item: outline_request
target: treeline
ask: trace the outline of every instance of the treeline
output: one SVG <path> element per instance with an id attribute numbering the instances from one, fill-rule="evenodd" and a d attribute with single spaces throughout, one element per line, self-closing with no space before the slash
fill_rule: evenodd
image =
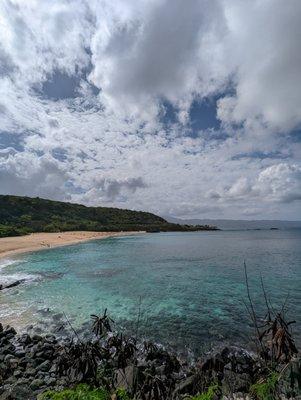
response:
<path id="1" fill-rule="evenodd" d="M 23 235 L 35 232 L 49 232 L 72 231 L 80 230 L 87 231 L 145 231 L 150 232 L 215 230 L 215 227 L 197 225 L 197 226 L 174 224 L 168 222 L 162 218 L 151 213 L 145 212 L 114 208 L 100 207 L 87 207 L 83 205 L 55 201 L 38 198 L 22 197 L 18 196 L 0 195 L 0 237 Z"/>

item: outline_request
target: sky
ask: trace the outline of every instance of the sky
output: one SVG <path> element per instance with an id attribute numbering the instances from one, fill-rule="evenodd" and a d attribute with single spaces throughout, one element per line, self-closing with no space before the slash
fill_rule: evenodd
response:
<path id="1" fill-rule="evenodd" d="M 164 216 L 187 218 L 278 219 L 299 220 L 301 214 L 301 0 L 0 0 L 0 194 L 14 194 L 80 203 L 93 206 L 109 206 L 149 211 Z"/>

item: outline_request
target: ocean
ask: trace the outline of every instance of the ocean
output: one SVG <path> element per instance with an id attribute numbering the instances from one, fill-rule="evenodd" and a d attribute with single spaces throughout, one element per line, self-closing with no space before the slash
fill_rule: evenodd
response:
<path id="1" fill-rule="evenodd" d="M 245 304 L 247 297 L 243 262 L 247 265 L 251 295 L 259 317 L 264 317 L 266 308 L 261 286 L 261 276 L 269 299 L 275 311 L 280 309 L 284 302 L 288 317 L 297 321 L 293 328 L 297 342 L 301 344 L 301 229 L 292 230 L 216 231 L 181 233 L 156 233 L 99 240 L 17 256 L 8 260 L 0 260 L 0 284 L 18 279 L 25 279 L 24 283 L 15 288 L 0 292 L 0 320 L 14 320 L 21 328 L 28 324 L 40 321 L 43 310 L 49 309 L 51 313 L 64 312 L 75 328 L 79 329 L 89 318 L 90 314 L 100 314 L 107 308 L 118 329 L 131 333 L 138 331 L 139 338 L 153 340 L 177 351 L 198 354 L 220 344 L 248 345 L 252 340 L 253 330 Z"/>

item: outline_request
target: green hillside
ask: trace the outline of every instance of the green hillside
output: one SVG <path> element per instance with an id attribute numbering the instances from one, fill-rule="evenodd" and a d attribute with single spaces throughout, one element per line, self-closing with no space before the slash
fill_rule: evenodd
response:
<path id="1" fill-rule="evenodd" d="M 193 226 L 170 223 L 158 216 L 147 212 L 135 211 L 115 208 L 97 207 L 87 207 L 83 205 L 55 201 L 38 198 L 34 198 L 4 195 L 0 195 L 0 237 L 22 235 L 34 232 L 53 232 L 77 230 L 102 231 L 124 231 L 145 230 L 149 232 L 160 231 L 183 231 L 210 230 L 215 228 L 207 226 Z"/>

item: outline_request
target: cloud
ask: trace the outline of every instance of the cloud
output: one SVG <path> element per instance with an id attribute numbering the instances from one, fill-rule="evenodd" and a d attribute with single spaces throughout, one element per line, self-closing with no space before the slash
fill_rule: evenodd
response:
<path id="1" fill-rule="evenodd" d="M 270 166 L 261 171 L 253 180 L 253 181 L 244 177 L 239 178 L 224 194 L 225 197 L 244 198 L 259 197 L 268 202 L 277 202 L 290 203 L 301 199 L 301 166 L 296 164 L 279 163 Z"/>
<path id="2" fill-rule="evenodd" d="M 92 60 L 94 67 L 90 77 L 94 84 L 102 88 L 102 97 L 107 104 L 115 108 L 121 105 L 126 108 L 128 112 L 142 111 L 147 103 L 149 108 L 155 107 L 158 99 L 163 98 L 179 105 L 190 104 L 194 91 L 201 91 L 205 94 L 209 93 L 221 84 L 218 75 L 208 64 L 210 54 L 210 43 L 216 43 L 222 36 L 226 28 L 223 22 L 222 8 L 218 0 L 209 0 L 186 1 L 176 0 L 171 3 L 165 0 L 161 1 L 137 2 L 135 8 L 129 7 L 128 14 L 119 16 L 119 8 L 110 9 L 111 13 L 107 22 L 106 30 L 97 31 L 92 40 Z M 114 25 L 111 20 L 114 19 Z"/>
<path id="3" fill-rule="evenodd" d="M 249 181 L 246 177 L 241 177 L 232 185 L 228 192 L 231 197 L 235 197 L 235 198 L 248 195 L 252 190 L 252 188 Z"/>
<path id="4" fill-rule="evenodd" d="M 255 208 L 249 208 L 242 210 L 242 214 L 243 216 L 248 218 L 249 217 L 258 217 L 258 215 L 260 215 L 262 210 L 259 208 L 253 207 Z"/>
<path id="5" fill-rule="evenodd" d="M 38 158 L 33 155 L 13 152 L 8 152 L 4 158 L 0 158 L 0 186 L 2 194 L 8 194 L 25 195 L 33 197 L 38 196 L 46 198 L 51 198 L 57 200 L 67 200 L 71 198 L 69 194 L 67 194 L 65 185 L 68 179 L 68 173 L 62 170 L 54 160 L 44 156 Z"/>
<path id="6" fill-rule="evenodd" d="M 301 148 L 296 131 L 301 123 L 300 72 L 300 1 L 292 0 L 286 5 L 280 0 L 247 1 L 233 0 L 115 0 L 44 0 L 5 0 L 0 3 L 0 119 L 0 193 L 26 194 L 80 202 L 92 205 L 106 205 L 147 210 L 164 215 L 180 215 L 184 217 L 234 217 L 253 215 L 296 219 L 300 213 L 300 162 Z"/>
<path id="7" fill-rule="evenodd" d="M 278 164 L 270 166 L 260 173 L 260 174 L 254 188 L 255 192 L 257 190 L 264 195 L 266 195 L 273 199 L 286 203 L 290 203 L 301 199 L 301 166 L 294 164 L 291 165 L 283 163 Z"/>
<path id="8" fill-rule="evenodd" d="M 236 69 L 235 78 L 235 95 L 223 97 L 219 100 L 218 109 L 218 114 L 221 120 L 226 123 L 238 123 L 243 122 L 251 125 L 258 120 L 272 129 L 286 132 L 301 126 L 301 94 L 300 89 L 301 51 L 299 38 L 300 32 L 301 3 L 297 0 L 293 0 L 288 3 L 278 0 L 272 0 L 256 1 L 248 0 L 244 2 L 230 0 L 226 2 L 225 11 L 227 20 L 228 32 L 224 43 L 230 62 L 229 69 Z"/>
<path id="9" fill-rule="evenodd" d="M 116 201 L 125 202 L 127 199 L 126 195 L 129 193 L 133 194 L 139 189 L 143 189 L 147 187 L 147 186 L 142 177 L 138 177 L 134 178 L 127 178 L 123 180 L 118 180 L 102 178 L 95 178 L 91 189 L 86 191 L 84 197 L 85 202 L 89 204 L 93 204 L 100 200 L 103 202 L 111 202 Z"/>

